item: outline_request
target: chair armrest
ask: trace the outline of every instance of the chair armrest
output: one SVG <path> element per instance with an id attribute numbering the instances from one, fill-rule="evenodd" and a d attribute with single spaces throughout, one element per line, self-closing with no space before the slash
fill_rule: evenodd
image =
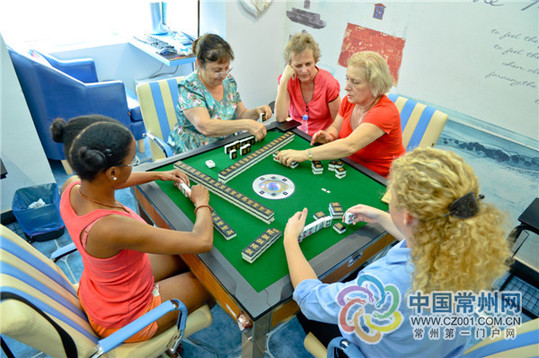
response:
<path id="1" fill-rule="evenodd" d="M 135 93 L 126 88 L 125 90 L 126 92 L 127 103 L 131 118 L 132 121 L 143 121 L 143 119 L 138 99 Z"/>
<path id="2" fill-rule="evenodd" d="M 159 138 L 148 132 L 145 135 L 155 144 L 158 146 L 165 155 L 165 157 L 170 157 L 174 155 L 172 149 L 169 145 Z"/>
<path id="3" fill-rule="evenodd" d="M 77 249 L 74 243 L 71 243 L 67 245 L 57 249 L 51 254 L 50 259 L 54 262 L 58 261 L 58 260 L 67 255 L 75 251 L 77 251 Z"/>
<path id="4" fill-rule="evenodd" d="M 185 330 L 187 315 L 188 314 L 186 306 L 180 301 L 176 299 L 172 299 L 165 302 L 160 305 L 107 337 L 98 341 L 97 352 L 91 358 L 98 357 L 109 352 L 123 343 L 127 339 L 164 315 L 175 310 L 180 310 L 177 326 L 180 331 L 180 335 L 179 339 L 183 338 L 183 333 Z"/>
<path id="5" fill-rule="evenodd" d="M 36 51 L 42 56 L 55 68 L 85 83 L 89 83 L 98 82 L 97 72 L 96 70 L 95 61 L 91 58 L 85 58 L 69 60 L 60 60 L 52 56 Z"/>
<path id="6" fill-rule="evenodd" d="M 340 350 L 345 353 L 347 357 L 354 358 L 365 358 L 365 356 L 358 347 L 353 344 L 346 339 L 342 337 L 337 337 L 332 339 L 328 345 L 327 350 L 327 358 L 332 358 L 336 357 L 335 351 L 336 349 Z"/>

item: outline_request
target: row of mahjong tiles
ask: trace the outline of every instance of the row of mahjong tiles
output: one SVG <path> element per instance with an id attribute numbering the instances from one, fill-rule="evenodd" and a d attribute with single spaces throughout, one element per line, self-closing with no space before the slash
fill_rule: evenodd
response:
<path id="1" fill-rule="evenodd" d="M 324 228 L 330 227 L 333 219 L 343 218 L 341 205 L 337 202 L 332 202 L 329 206 L 331 214 L 333 215 L 329 216 L 322 211 L 318 212 L 313 215 L 315 221 L 305 226 L 298 238 L 298 242 L 302 242 L 307 237 L 315 233 Z M 280 231 L 277 237 L 272 237 L 272 232 L 279 229 L 272 228 L 274 229 L 267 229 L 263 234 L 258 237 L 242 251 L 242 255 L 243 259 L 250 263 L 254 262 L 257 258 L 281 236 Z M 342 223 L 338 222 L 333 225 L 334 230 L 338 233 L 341 234 L 346 231 L 346 227 Z M 346 212 L 345 224 L 350 224 L 353 222 L 354 216 L 352 212 Z M 331 208 L 341 208 L 341 212 L 333 216 L 334 212 Z"/>
<path id="2" fill-rule="evenodd" d="M 226 240 L 230 240 L 236 236 L 236 232 L 217 214 L 213 208 L 211 208 L 212 220 L 215 228 Z M 189 197 L 191 196 L 191 190 L 189 186 L 183 182 L 181 182 L 174 185 L 181 191 L 184 196 Z"/>
<path id="3" fill-rule="evenodd" d="M 266 230 L 263 234 L 258 237 L 242 251 L 242 258 L 251 264 L 268 248 L 281 236 L 281 232 L 277 229 L 273 228 Z M 343 212 L 340 203 L 336 202 L 332 202 L 328 205 L 331 216 L 327 216 L 323 211 L 318 212 L 313 215 L 315 221 L 305 226 L 304 231 L 299 235 L 298 242 L 324 228 L 331 226 L 331 223 L 334 218 L 342 218 Z M 236 232 L 212 209 L 212 216 L 214 227 L 226 240 L 230 240 L 236 236 Z M 185 196 L 190 195 L 190 189 L 185 183 L 179 183 L 178 187 Z M 333 224 L 334 230 L 340 234 L 346 232 L 346 227 L 340 223 Z M 348 224 L 352 223 L 354 215 L 348 211 L 346 214 L 345 223 Z"/>
<path id="4" fill-rule="evenodd" d="M 265 232 L 259 236 L 245 248 L 242 251 L 242 258 L 248 262 L 252 263 L 265 251 L 282 236 L 282 232 L 275 228 L 270 228 L 265 230 Z"/>
<path id="5" fill-rule="evenodd" d="M 175 162 L 174 166 L 187 174 L 189 178 L 207 187 L 210 191 L 223 198 L 223 199 L 236 205 L 248 213 L 269 224 L 274 218 L 274 212 L 270 209 L 230 187 L 214 179 L 192 167 L 181 161 Z"/>
<path id="6" fill-rule="evenodd" d="M 287 132 L 245 157 L 228 167 L 218 173 L 219 181 L 226 182 L 238 175 L 259 162 L 285 145 L 294 140 L 294 134 L 290 132 Z"/>

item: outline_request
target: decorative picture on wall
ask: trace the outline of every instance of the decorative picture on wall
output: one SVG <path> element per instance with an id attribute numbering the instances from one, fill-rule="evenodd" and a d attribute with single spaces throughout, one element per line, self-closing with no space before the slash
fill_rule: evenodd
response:
<path id="1" fill-rule="evenodd" d="M 391 74 L 395 81 L 395 85 L 398 81 L 398 75 L 402 60 L 402 55 L 405 43 L 405 39 L 390 35 L 385 33 L 370 29 L 354 24 L 348 23 L 343 39 L 343 42 L 338 62 L 341 66 L 346 67 L 349 58 L 355 53 L 359 51 L 373 51 L 382 55 L 387 61 Z"/>
<path id="2" fill-rule="evenodd" d="M 286 12 L 287 16 L 291 21 L 295 22 L 317 29 L 324 28 L 326 25 L 326 21 L 322 20 L 320 15 L 321 14 L 309 11 L 310 7 L 310 0 L 304 0 L 304 9 L 301 9 L 293 7 L 292 10 Z"/>

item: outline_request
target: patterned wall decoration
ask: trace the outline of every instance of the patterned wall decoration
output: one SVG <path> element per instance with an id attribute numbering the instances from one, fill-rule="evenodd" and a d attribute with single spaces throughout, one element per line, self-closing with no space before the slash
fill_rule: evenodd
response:
<path id="1" fill-rule="evenodd" d="M 346 67 L 349 58 L 356 52 L 365 50 L 378 52 L 386 59 L 391 73 L 396 83 L 398 82 L 398 75 L 402 60 L 402 55 L 405 43 L 405 39 L 386 34 L 381 32 L 359 26 L 354 24 L 348 23 L 344 36 L 341 51 L 338 62 L 341 66 Z"/>

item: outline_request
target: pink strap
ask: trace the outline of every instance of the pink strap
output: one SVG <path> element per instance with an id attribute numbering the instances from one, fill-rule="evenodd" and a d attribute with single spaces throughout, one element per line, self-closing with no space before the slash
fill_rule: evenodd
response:
<path id="1" fill-rule="evenodd" d="M 100 217 L 95 220 L 96 221 L 91 222 L 88 226 L 84 228 L 82 233 L 81 240 L 82 247 L 86 250 L 86 247 L 87 237 L 91 228 L 95 225 L 98 220 L 102 218 L 103 217 Z"/>

